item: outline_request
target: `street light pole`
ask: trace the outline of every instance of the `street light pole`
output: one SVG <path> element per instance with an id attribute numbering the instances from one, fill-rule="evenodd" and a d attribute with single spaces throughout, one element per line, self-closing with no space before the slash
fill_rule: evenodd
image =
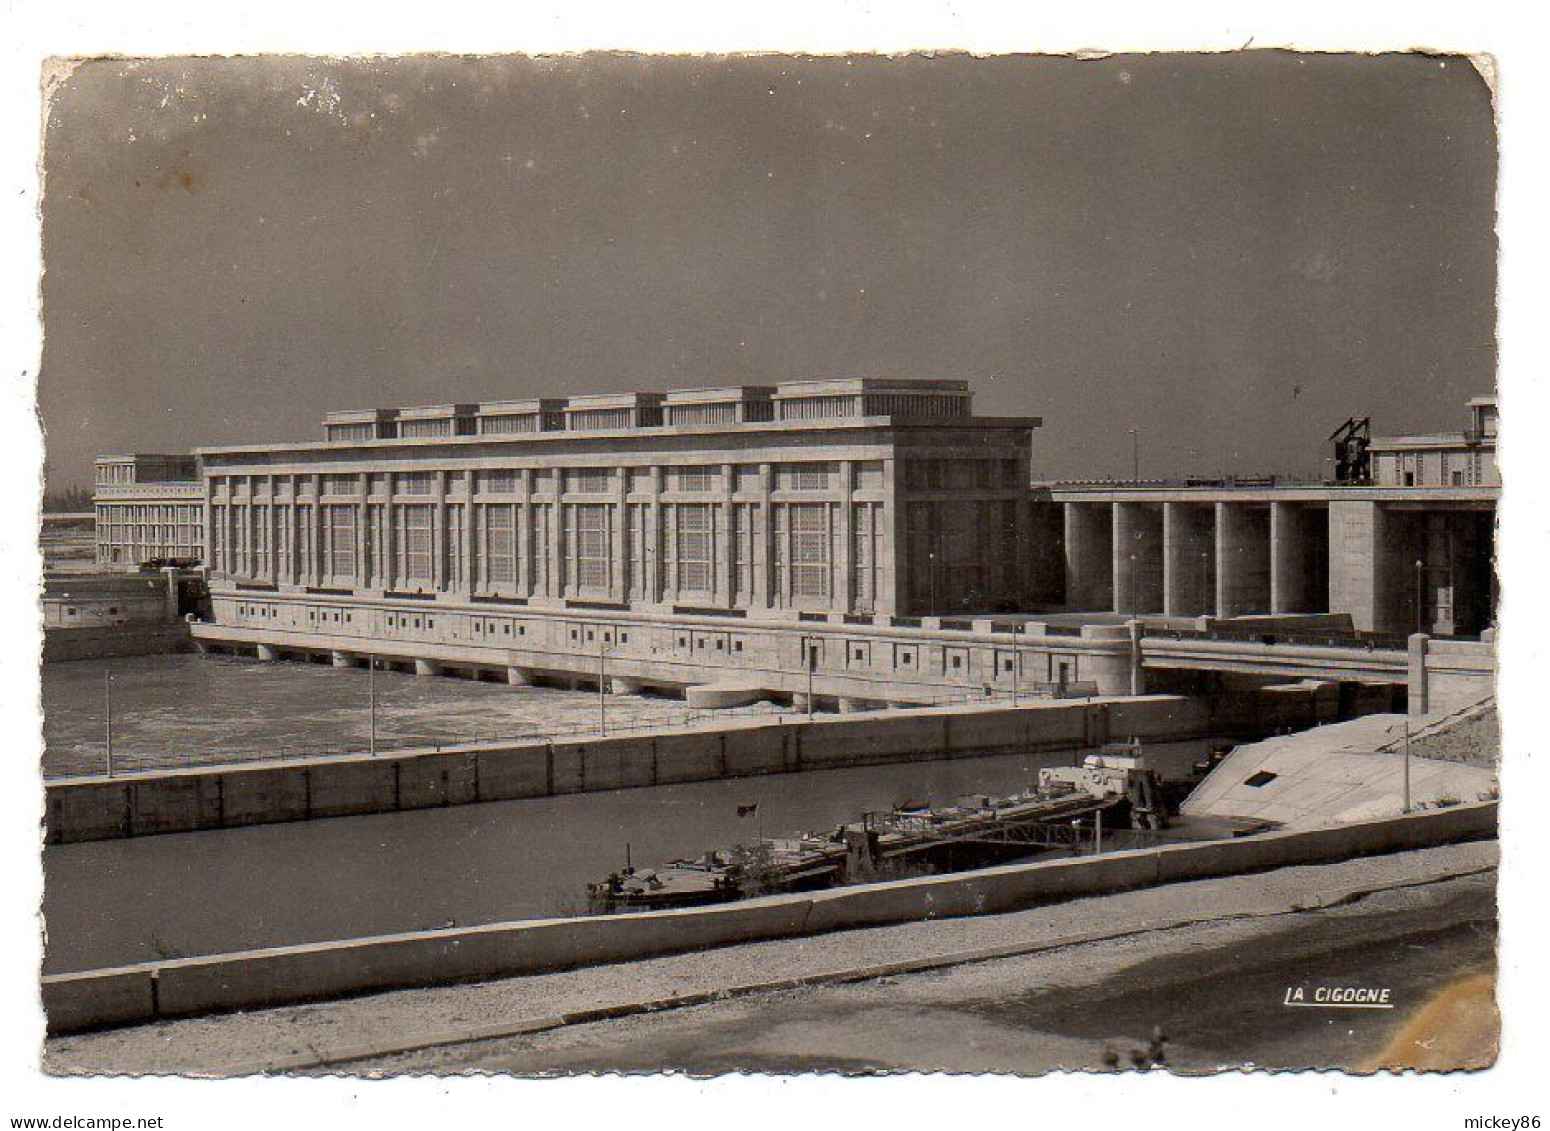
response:
<path id="1" fill-rule="evenodd" d="M 1408 814 L 1412 811 L 1411 796 L 1411 760 L 1410 725 L 1408 715 L 1404 722 L 1404 738 L 1403 779 L 1404 798 L 1403 813 Z"/>
<path id="2" fill-rule="evenodd" d="M 104 682 L 106 722 L 106 768 L 107 776 L 111 778 L 114 774 L 113 729 L 112 714 L 113 710 L 112 697 L 112 671 L 104 671 Z"/>
<path id="3" fill-rule="evenodd" d="M 607 685 L 605 636 L 603 628 L 598 626 L 599 700 L 600 734 L 606 735 L 607 721 L 606 707 L 607 701 Z"/>
<path id="4" fill-rule="evenodd" d="M 814 701 L 814 684 L 815 652 L 810 637 L 803 636 L 803 648 L 805 665 L 807 669 L 807 711 L 809 719 L 813 717 L 815 708 Z"/>
<path id="5" fill-rule="evenodd" d="M 1425 631 L 1425 608 L 1424 561 L 1418 558 L 1415 563 L 1416 579 L 1416 632 L 1421 633 Z"/>
<path id="6" fill-rule="evenodd" d="M 368 659 L 369 731 L 369 754 L 374 757 L 377 751 L 376 701 L 375 686 L 375 658 L 372 654 Z"/>
<path id="7" fill-rule="evenodd" d="M 1019 690 L 1018 682 L 1019 676 L 1018 625 L 1014 623 L 1011 631 L 1012 653 L 1012 703 L 1014 707 L 1018 706 Z"/>

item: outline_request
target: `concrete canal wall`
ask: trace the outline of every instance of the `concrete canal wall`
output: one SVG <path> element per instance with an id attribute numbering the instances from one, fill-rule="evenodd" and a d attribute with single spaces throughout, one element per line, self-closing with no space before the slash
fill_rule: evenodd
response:
<path id="1" fill-rule="evenodd" d="M 1041 701 L 1034 704 L 903 709 L 849 715 L 715 720 L 690 727 L 604 737 L 352 755 L 324 759 L 252 763 L 57 779 L 46 783 L 46 833 L 50 844 L 221 828 L 841 767 L 1089 747 L 1111 740 L 1176 741 L 1222 733 L 1224 722 L 1206 699 L 1161 695 L 1086 701 Z"/>
<path id="2" fill-rule="evenodd" d="M 773 896 L 717 907 L 575 919 L 516 922 L 445 931 L 430 931 L 167 961 L 44 977 L 42 993 L 50 1033 L 147 1022 L 159 1018 L 268 1007 L 394 989 L 531 974 L 561 968 L 636 960 L 676 952 L 840 929 L 963 915 L 1006 912 L 1030 906 L 1166 883 L 1344 860 L 1359 856 L 1493 837 L 1497 827 L 1497 805 L 1490 803 L 1430 811 L 1373 822 L 1212 842 L 1198 842 L 838 889 L 812 895 Z"/>
<path id="3" fill-rule="evenodd" d="M 194 649 L 187 624 L 175 622 L 162 624 L 108 625 L 76 627 L 45 627 L 43 662 L 48 663 L 188 652 Z"/>

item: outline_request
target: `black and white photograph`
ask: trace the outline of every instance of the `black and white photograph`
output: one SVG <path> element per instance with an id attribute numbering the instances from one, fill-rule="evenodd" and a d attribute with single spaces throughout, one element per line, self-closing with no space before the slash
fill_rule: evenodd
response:
<path id="1" fill-rule="evenodd" d="M 35 1071 L 55 1080 L 460 1078 L 1085 1075 L 1100 1096 L 1110 1078 L 1319 1071 L 1418 1088 L 1439 1075 L 1497 1072 L 1504 1026 L 1542 1023 L 1500 991 L 1499 805 L 1512 794 L 1498 710 L 1498 634 L 1532 631 L 1502 598 L 1499 443 L 1534 445 L 1499 388 L 1498 60 L 1472 43 L 1421 49 L 1400 35 L 1390 50 L 967 50 L 56 54 L 38 61 L 40 309 L 37 726 L 18 786 L 37 793 L 39 969 L 28 971 L 43 1021 Z"/>

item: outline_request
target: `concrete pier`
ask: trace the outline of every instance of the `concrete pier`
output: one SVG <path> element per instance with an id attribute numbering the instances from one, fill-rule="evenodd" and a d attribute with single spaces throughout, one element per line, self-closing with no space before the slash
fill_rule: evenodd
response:
<path id="1" fill-rule="evenodd" d="M 333 651 L 331 654 L 331 663 L 334 668 L 349 668 L 357 666 L 361 663 L 360 659 L 347 653 L 340 651 Z"/>
<path id="2" fill-rule="evenodd" d="M 272 646 L 262 645 L 257 645 L 256 652 L 257 658 L 261 661 L 275 661 L 281 659 L 281 653 L 279 649 Z"/>
<path id="3" fill-rule="evenodd" d="M 1267 506 L 1235 505 L 1218 502 L 1216 506 L 1216 616 L 1227 618 L 1270 611 L 1270 514 Z"/>
<path id="4" fill-rule="evenodd" d="M 1064 558 L 1066 600 L 1072 607 L 1088 610 L 1109 609 L 1113 602 L 1113 527 L 1109 507 L 1102 504 L 1078 504 L 1064 506 Z"/>
<path id="5" fill-rule="evenodd" d="M 414 671 L 417 676 L 431 676 L 440 675 L 442 671 L 442 665 L 437 661 L 425 659 L 415 659 L 414 664 Z"/>
<path id="6" fill-rule="evenodd" d="M 533 682 L 532 673 L 526 669 L 509 665 L 505 670 L 507 683 L 511 686 L 530 686 Z"/>
<path id="7" fill-rule="evenodd" d="M 1124 502 L 1113 506 L 1113 612 L 1129 614 L 1154 613 L 1162 612 L 1164 603 L 1163 506 L 1156 503 Z"/>
<path id="8" fill-rule="evenodd" d="M 1209 505 L 1169 502 L 1164 505 L 1164 614 L 1171 616 L 1197 616 L 1211 613 L 1215 607 L 1216 547 L 1215 509 Z"/>

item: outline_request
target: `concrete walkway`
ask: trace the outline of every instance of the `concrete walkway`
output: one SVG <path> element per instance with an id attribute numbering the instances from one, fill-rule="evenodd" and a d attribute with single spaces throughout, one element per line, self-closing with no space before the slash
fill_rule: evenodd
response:
<path id="1" fill-rule="evenodd" d="M 336 1065 L 346 1072 L 350 1063 L 395 1052 L 560 1028 L 568 1025 L 800 985 L 843 982 L 1053 950 L 1205 922 L 1283 915 L 1348 900 L 1367 893 L 1493 870 L 1499 856 L 1496 842 L 1476 842 L 1321 866 L 1289 868 L 1269 873 L 1193 882 L 1063 903 L 1005 915 L 941 920 L 728 947 L 637 962 L 467 985 L 409 990 L 312 1005 L 166 1022 L 148 1026 L 55 1038 L 46 1047 L 46 1068 L 53 1073 L 170 1073 L 224 1075 Z"/>
<path id="2" fill-rule="evenodd" d="M 1416 809 L 1432 808 L 1440 801 L 1468 803 L 1494 796 L 1497 786 L 1494 766 L 1472 765 L 1460 760 L 1420 756 L 1426 749 L 1443 753 L 1449 732 L 1462 725 L 1474 730 L 1479 708 L 1412 717 L 1394 714 L 1372 715 L 1237 746 L 1180 807 L 1184 815 L 1231 820 L 1265 820 L 1290 829 L 1309 828 L 1399 816 L 1404 810 L 1407 778 L 1411 806 Z M 1406 726 L 1425 740 L 1412 746 L 1410 759 L 1403 754 Z"/>

